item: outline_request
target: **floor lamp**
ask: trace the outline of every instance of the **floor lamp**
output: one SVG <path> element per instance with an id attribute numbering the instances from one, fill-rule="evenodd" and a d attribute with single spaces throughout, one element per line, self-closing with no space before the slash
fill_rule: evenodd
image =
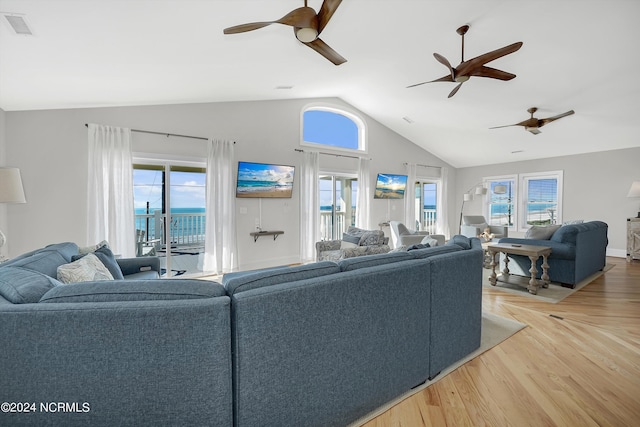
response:
<path id="1" fill-rule="evenodd" d="M 640 196 L 640 181 L 634 181 L 631 186 L 627 195 L 628 198 L 639 198 Z M 638 218 L 640 218 L 640 212 L 639 210 L 637 217 Z"/>
<path id="2" fill-rule="evenodd" d="M 478 183 L 467 190 L 463 195 L 463 201 L 460 214 L 459 227 L 459 232 L 461 235 L 461 228 L 464 206 L 465 202 L 473 200 L 474 195 L 484 195 L 487 193 L 487 189 L 481 184 L 483 183 Z M 475 188 L 475 192 L 470 191 Z"/>
<path id="3" fill-rule="evenodd" d="M 22 182 L 19 169 L 15 168 L 0 168 L 0 203 L 26 203 Z M 0 229 L 0 250 L 6 242 L 6 237 Z M 3 257 L 0 253 L 0 261 Z"/>

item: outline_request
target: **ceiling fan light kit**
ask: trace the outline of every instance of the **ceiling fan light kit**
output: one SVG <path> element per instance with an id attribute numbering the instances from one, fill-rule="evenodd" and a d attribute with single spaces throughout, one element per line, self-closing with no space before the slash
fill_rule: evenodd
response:
<path id="1" fill-rule="evenodd" d="M 281 18 L 275 21 L 258 22 L 238 25 L 224 29 L 223 34 L 234 34 L 256 30 L 275 23 L 293 27 L 296 39 L 317 52 L 337 66 L 347 61 L 323 41 L 319 37 L 319 36 L 343 0 L 324 0 L 318 13 L 312 8 L 307 6 L 307 1 L 305 0 L 304 6 L 293 10 Z"/>

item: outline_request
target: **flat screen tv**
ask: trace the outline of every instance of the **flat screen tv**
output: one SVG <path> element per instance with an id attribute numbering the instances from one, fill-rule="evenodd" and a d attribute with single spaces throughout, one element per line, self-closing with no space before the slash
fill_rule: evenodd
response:
<path id="1" fill-rule="evenodd" d="M 377 175 L 376 186 L 374 196 L 375 199 L 403 199 L 407 181 L 407 175 L 387 174 L 380 173 Z"/>
<path id="2" fill-rule="evenodd" d="M 295 167 L 291 166 L 271 164 L 247 162 L 239 161 L 238 166 L 236 193 L 236 198 L 292 198 L 292 193 Z"/>

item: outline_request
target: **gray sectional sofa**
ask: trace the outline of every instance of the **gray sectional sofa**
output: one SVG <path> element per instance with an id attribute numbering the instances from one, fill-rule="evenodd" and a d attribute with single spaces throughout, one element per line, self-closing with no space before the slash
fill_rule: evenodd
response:
<path id="1" fill-rule="evenodd" d="M 55 284 L 50 268 L 56 262 L 69 262 L 73 247 L 65 244 L 47 248 L 49 262 L 0 265 L 0 346 L 3 350 L 0 402 L 33 402 L 38 405 L 34 413 L 0 413 L 0 425 L 117 425 L 316 426 L 346 425 L 421 383 L 479 347 L 481 328 L 482 250 L 479 240 L 456 235 L 446 246 L 303 265 L 227 274 L 221 283 L 183 279 L 101 281 L 63 285 Z M 40 403 L 61 402 L 63 411 L 42 412 Z M 28 301 L 19 302 L 17 295 L 28 295 Z M 37 270 L 46 265 L 47 272 Z"/>
<path id="2" fill-rule="evenodd" d="M 608 225 L 601 221 L 590 221 L 582 223 L 562 225 L 549 230 L 550 234 L 541 229 L 540 235 L 548 234 L 548 238 L 544 239 L 520 238 L 502 238 L 498 242 L 524 245 L 547 246 L 552 248 L 552 252 L 548 259 L 549 268 L 548 273 L 552 282 L 560 283 L 564 286 L 573 288 L 579 282 L 590 275 L 603 269 L 606 264 L 606 250 L 608 243 Z M 530 276 L 531 262 L 528 257 L 520 255 L 509 255 L 510 261 L 508 265 L 511 274 Z M 542 259 L 537 260 L 537 278 L 541 278 L 542 270 Z M 504 254 L 501 254 L 501 269 L 504 269 Z"/>

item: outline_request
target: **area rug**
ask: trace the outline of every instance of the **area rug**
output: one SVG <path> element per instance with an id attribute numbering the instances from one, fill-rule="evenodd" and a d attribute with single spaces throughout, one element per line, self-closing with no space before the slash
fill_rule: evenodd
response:
<path id="1" fill-rule="evenodd" d="M 490 270 L 486 269 L 483 272 L 483 287 L 494 289 L 508 293 L 527 297 L 546 302 L 557 303 L 586 286 L 597 278 L 601 276 L 614 267 L 614 264 L 606 264 L 604 269 L 593 274 L 584 279 L 577 284 L 574 289 L 563 287 L 559 284 L 552 282 L 548 288 L 538 288 L 537 295 L 530 294 L 525 287 L 514 284 L 502 282 L 498 281 L 497 286 L 491 286 L 489 280 Z M 529 278 L 522 276 L 511 275 L 509 280 L 516 281 L 523 283 L 528 282 Z"/>
<path id="2" fill-rule="evenodd" d="M 466 363 L 507 339 L 517 332 L 526 327 L 526 325 L 522 323 L 486 312 L 482 313 L 482 330 L 480 347 L 475 351 L 442 371 L 437 377 L 413 389 L 391 401 L 386 404 L 349 425 L 349 427 L 354 427 L 359 426 L 369 421 L 383 413 L 404 400 L 435 383 Z"/>

